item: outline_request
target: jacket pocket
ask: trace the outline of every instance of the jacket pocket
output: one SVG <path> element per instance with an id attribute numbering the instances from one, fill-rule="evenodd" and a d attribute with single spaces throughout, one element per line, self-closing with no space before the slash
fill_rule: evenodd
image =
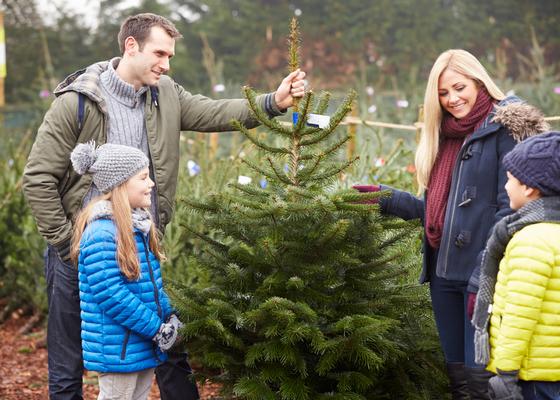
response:
<path id="1" fill-rule="evenodd" d="M 127 330 L 125 334 L 125 335 L 121 352 L 120 360 L 124 360 L 126 356 L 126 350 L 130 335 L 130 330 Z"/>

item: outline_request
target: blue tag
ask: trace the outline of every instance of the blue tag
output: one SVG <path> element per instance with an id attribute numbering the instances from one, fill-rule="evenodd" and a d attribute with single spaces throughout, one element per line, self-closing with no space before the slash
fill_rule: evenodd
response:
<path id="1" fill-rule="evenodd" d="M 298 121 L 299 115 L 299 113 L 297 112 L 293 112 L 292 115 L 292 119 L 293 125 L 296 125 Z"/>

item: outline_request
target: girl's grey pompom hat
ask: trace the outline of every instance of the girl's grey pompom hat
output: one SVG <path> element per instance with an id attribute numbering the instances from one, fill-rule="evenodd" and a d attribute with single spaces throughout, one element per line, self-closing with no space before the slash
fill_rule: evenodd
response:
<path id="1" fill-rule="evenodd" d="M 107 193 L 149 165 L 149 161 L 145 154 L 140 150 L 129 146 L 114 144 L 105 144 L 96 148 L 94 142 L 78 144 L 72 152 L 70 158 L 73 166 L 77 173 L 81 175 L 88 173 L 92 175 L 93 181 L 97 188 L 103 193 Z"/>

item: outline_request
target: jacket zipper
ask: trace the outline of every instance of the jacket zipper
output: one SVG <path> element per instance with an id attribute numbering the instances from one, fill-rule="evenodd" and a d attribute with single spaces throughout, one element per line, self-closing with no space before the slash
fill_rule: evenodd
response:
<path id="1" fill-rule="evenodd" d="M 144 248 L 145 254 L 147 260 L 150 277 L 154 290 L 155 299 L 157 307 L 158 316 L 162 319 L 163 319 L 162 310 L 161 305 L 159 299 L 159 291 L 156 284 L 154 276 L 152 267 L 149 256 L 148 245 L 144 236 L 144 235 L 141 234 L 142 240 L 144 244 Z"/>
<path id="2" fill-rule="evenodd" d="M 158 314 L 163 321 L 163 318 L 161 306 L 159 300 L 159 294 L 153 273 L 151 263 L 149 258 L 148 245 L 144 236 L 141 233 L 144 246 L 145 255 L 147 260 L 149 271 L 151 281 L 154 288 L 155 299 L 158 311 Z M 161 361 L 157 353 L 156 344 L 152 342 L 152 350 L 156 360 Z"/>
<path id="3" fill-rule="evenodd" d="M 449 210 L 450 205 L 452 207 L 450 220 L 445 219 L 444 226 L 444 230 L 442 234 L 442 239 L 445 245 L 441 247 L 445 249 L 444 253 L 439 253 L 437 262 L 439 265 L 440 257 L 442 257 L 443 267 L 443 273 L 442 277 L 447 277 L 448 257 L 451 241 L 450 232 L 454 219 L 459 185 L 460 181 L 459 180 L 462 171 L 464 150 L 471 141 L 466 141 L 459 151 L 456 163 L 459 162 L 459 166 L 454 171 L 452 178 L 452 183 L 455 179 L 455 183 L 452 194 L 451 192 L 449 198 L 453 200 L 450 204 L 448 200 L 446 214 Z M 436 270 L 437 272 L 437 265 Z"/>
<path id="4" fill-rule="evenodd" d="M 155 194 L 154 198 L 155 202 L 155 209 L 156 215 L 153 217 L 157 218 L 157 225 L 162 232 L 161 225 L 162 227 L 161 220 L 159 202 L 159 196 L 158 181 L 157 183 L 155 164 L 152 155 L 152 147 L 150 141 L 150 136 L 148 128 L 148 124 L 146 123 L 146 129 L 147 141 L 150 157 L 150 164 L 153 174 L 154 188 Z M 153 108 L 153 106 L 158 107 L 158 103 L 157 102 L 152 95 L 152 88 L 149 89 L 150 96 L 146 95 L 146 103 L 148 102 L 148 98 L 150 98 L 150 108 Z M 145 114 L 145 118 L 147 123 L 147 116 L 146 112 L 148 107 L 146 107 Z M 151 109 L 150 111 L 150 116 L 152 116 Z"/>
<path id="5" fill-rule="evenodd" d="M 130 330 L 127 329 L 124 339 L 122 348 L 121 353 L 120 359 L 123 360 L 125 359 L 126 354 L 126 350 L 130 335 Z"/>

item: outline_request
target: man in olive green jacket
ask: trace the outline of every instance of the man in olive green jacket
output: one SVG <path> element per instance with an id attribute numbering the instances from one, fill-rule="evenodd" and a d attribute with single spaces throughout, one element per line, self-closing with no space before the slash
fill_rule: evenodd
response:
<path id="1" fill-rule="evenodd" d="M 94 64 L 67 77 L 55 90 L 56 96 L 40 127 L 24 172 L 23 189 L 40 231 L 49 244 L 46 256 L 46 269 L 49 304 L 49 315 L 47 339 L 49 354 L 49 391 L 51 399 L 82 399 L 82 367 L 77 269 L 69 264 L 69 250 L 73 218 L 97 192 L 89 175 L 80 176 L 71 168 L 70 155 L 76 144 L 94 140 L 97 146 L 107 142 L 130 145 L 142 149 L 150 159 L 152 177 L 156 184 L 151 210 L 159 230 L 163 233 L 172 216 L 177 183 L 180 131 L 232 131 L 231 120 L 237 119 L 249 127 L 257 126 L 245 99 L 215 100 L 190 93 L 164 74 L 169 70 L 169 62 L 174 53 L 175 39 L 182 37 L 170 21 L 154 14 L 140 14 L 124 20 L 118 38 L 123 57 Z M 170 355 L 170 360 L 155 371 L 163 400 L 199 398 L 196 388 L 186 377 L 190 370 L 185 355 Z M 258 96 L 257 103 L 271 116 L 281 115 L 293 102 L 293 98 L 303 96 L 305 73 L 298 70 L 288 75 L 275 92 Z M 80 97 L 84 99 L 83 116 L 78 117 Z"/>

